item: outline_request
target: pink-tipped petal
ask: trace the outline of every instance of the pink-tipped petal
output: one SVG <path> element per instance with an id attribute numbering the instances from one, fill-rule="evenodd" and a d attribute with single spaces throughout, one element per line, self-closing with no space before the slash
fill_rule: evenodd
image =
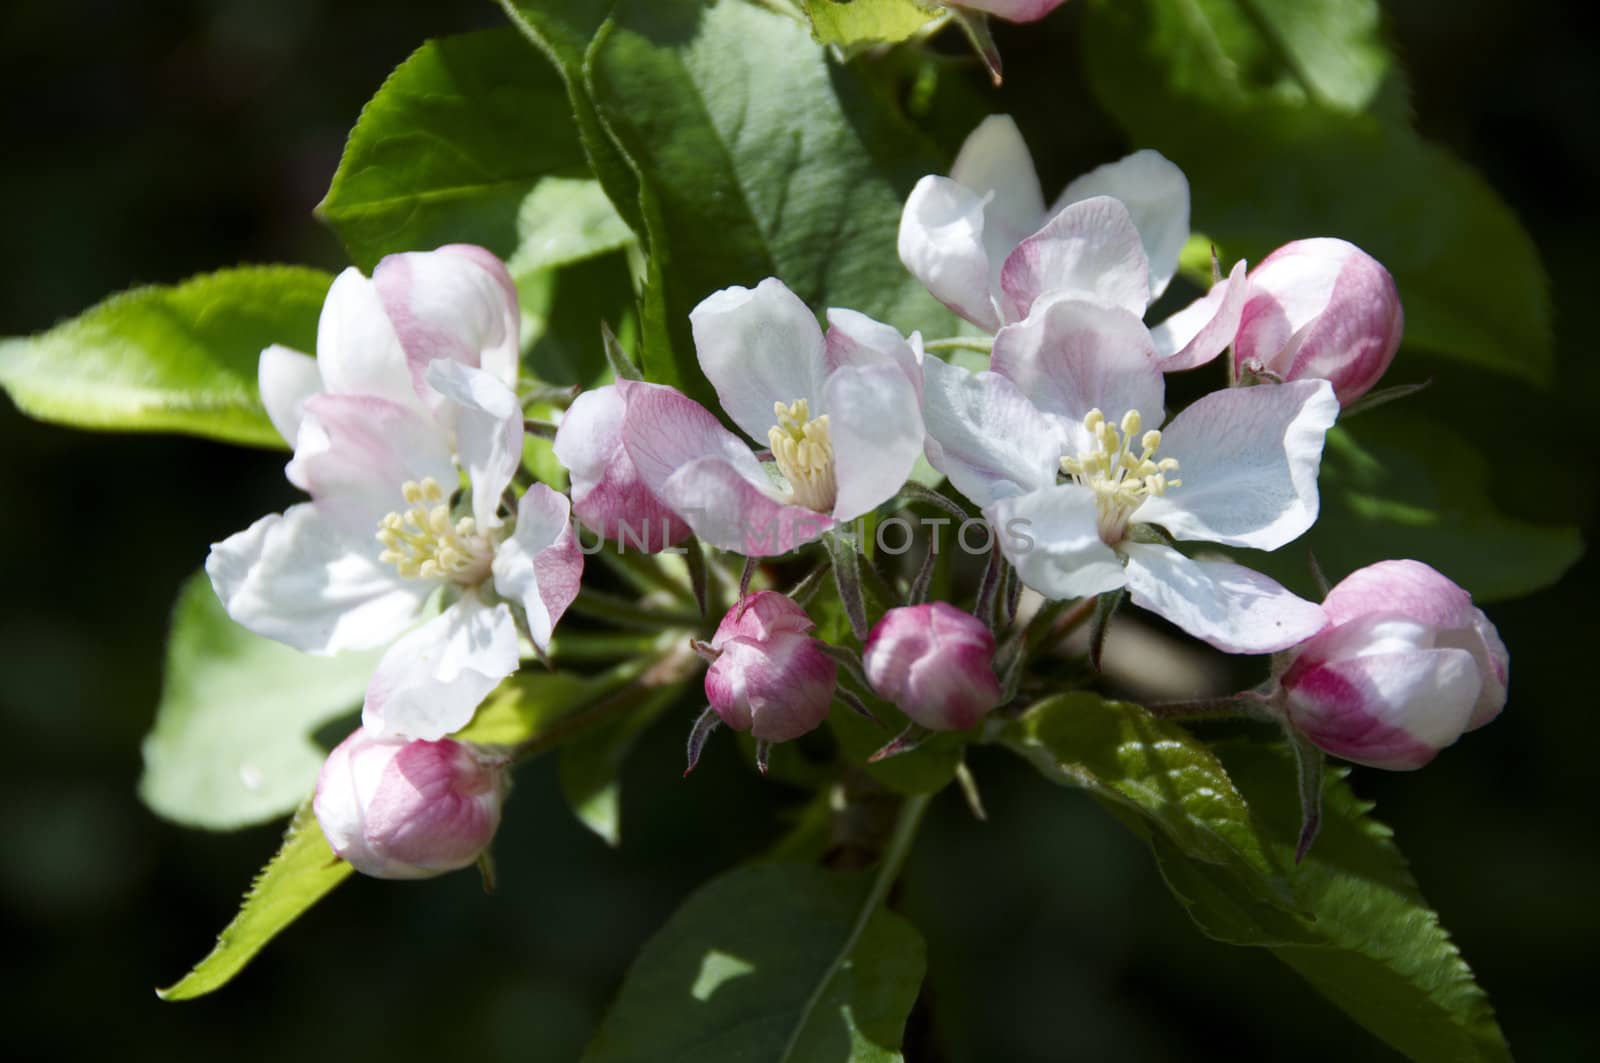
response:
<path id="1" fill-rule="evenodd" d="M 1178 167 L 1156 151 L 1145 149 L 1091 171 L 1070 183 L 1052 207 L 1053 213 L 1094 196 L 1110 196 L 1124 204 L 1141 240 L 1148 263 L 1149 290 L 1146 300 L 1153 301 L 1161 295 L 1176 272 L 1181 251 L 1189 236 L 1190 189 L 1186 178 Z"/>
<path id="2" fill-rule="evenodd" d="M 578 396 L 563 416 L 554 439 L 555 456 L 569 472 L 573 512 L 585 526 L 625 548 L 654 554 L 680 542 L 691 534 L 689 527 L 652 493 L 629 458 L 622 437 L 629 381 L 588 391 Z"/>
<path id="3" fill-rule="evenodd" d="M 846 367 L 861 367 L 887 364 L 897 366 L 920 395 L 922 386 L 922 364 L 925 358 L 920 333 L 905 337 L 894 328 L 853 310 L 834 308 L 827 311 L 828 328 L 825 335 L 827 373 Z"/>
<path id="4" fill-rule="evenodd" d="M 1247 265 L 1242 259 L 1227 277 L 1213 286 L 1207 294 L 1169 317 L 1150 331 L 1163 373 L 1187 370 L 1210 362 L 1232 343 L 1237 332 L 1248 294 Z"/>
<path id="5" fill-rule="evenodd" d="M 1016 247 L 1005 260 L 1001 272 L 1002 307 L 1008 321 L 1025 319 L 1038 301 L 1045 296 L 1070 295 L 1122 308 L 1141 319 L 1150 301 L 1149 267 L 1139 234 L 1121 201 L 1100 195 L 1068 206 Z"/>
<path id="6" fill-rule="evenodd" d="M 374 283 L 351 266 L 338 275 L 331 286 L 320 314 L 317 341 L 317 361 L 321 377 L 328 393 L 384 398 L 419 411 L 424 408 L 405 352 Z"/>
<path id="7" fill-rule="evenodd" d="M 1016 23 L 1026 23 L 1041 20 L 1067 0 L 960 0 L 949 5 L 993 15 L 1006 21 Z"/>
<path id="8" fill-rule="evenodd" d="M 373 283 L 404 352 L 418 395 L 429 395 L 424 374 L 433 362 L 444 359 L 484 371 L 509 388 L 515 388 L 520 354 L 520 319 L 515 287 L 503 264 L 490 251 L 472 245 L 448 245 L 433 251 L 401 253 L 385 257 L 373 271 Z"/>
<path id="9" fill-rule="evenodd" d="M 871 632 L 863 650 L 863 667 L 874 692 L 897 706 L 916 723 L 933 730 L 965 730 L 971 728 L 999 703 L 1003 691 L 994 671 L 996 643 L 987 626 L 972 615 L 943 602 L 890 609 Z"/>
<path id="10" fill-rule="evenodd" d="M 553 628 L 578 594 L 585 561 L 570 524 L 570 505 L 567 498 L 543 484 L 533 484 L 520 500 L 514 534 L 498 546 L 492 567 L 496 592 L 524 607 L 532 640 L 541 653 L 548 650 Z"/>

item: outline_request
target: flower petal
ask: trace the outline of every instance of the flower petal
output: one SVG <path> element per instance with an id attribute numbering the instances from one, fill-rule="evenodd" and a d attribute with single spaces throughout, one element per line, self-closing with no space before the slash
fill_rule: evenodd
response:
<path id="1" fill-rule="evenodd" d="M 271 345 L 262 351 L 258 365 L 258 383 L 262 402 L 271 422 L 291 448 L 297 440 L 305 399 L 324 390 L 321 374 L 313 357 L 280 345 Z"/>
<path id="2" fill-rule="evenodd" d="M 1001 257 L 992 261 L 985 242 L 985 200 L 955 180 L 929 175 L 918 182 L 905 202 L 898 233 L 898 253 L 903 264 L 938 300 L 961 317 L 992 334 L 1002 323 L 991 293 L 996 288 Z"/>
<path id="3" fill-rule="evenodd" d="M 1007 115 L 992 115 L 979 124 L 966 139 L 952 167 L 950 178 L 984 199 L 982 239 L 993 283 L 994 273 L 1023 238 L 1036 231 L 1045 222 L 1044 199 L 1032 157 L 1013 119 Z"/>
<path id="4" fill-rule="evenodd" d="M 814 412 L 819 406 L 826 369 L 822 331 L 810 309 L 777 278 L 766 278 L 754 289 L 734 286 L 712 294 L 690 312 L 691 326 L 701 367 L 716 390 L 724 410 L 739 427 L 764 446 L 770 429 L 775 425 L 774 404 L 806 400 Z"/>
<path id="5" fill-rule="evenodd" d="M 504 603 L 489 607 L 471 592 L 437 616 L 400 639 L 384 654 L 368 687 L 363 712 L 363 726 L 378 736 L 436 740 L 467 725 L 483 699 L 505 678 L 516 671 L 519 662 L 518 639 L 513 615 Z"/>
<path id="6" fill-rule="evenodd" d="M 1318 512 L 1317 478 L 1326 433 L 1337 417 L 1339 407 L 1330 385 L 1321 380 L 1223 390 L 1203 397 L 1179 414 L 1163 432 L 1160 455 L 1180 461 L 1176 476 L 1183 484 L 1145 502 L 1133 513 L 1133 521 L 1159 524 L 1177 538 L 1272 550 L 1294 540 L 1314 523 Z"/>
<path id="7" fill-rule="evenodd" d="M 1061 418 L 1070 426 L 1079 451 L 1089 444 L 1081 422 L 1091 410 L 1098 409 L 1114 424 L 1129 410 L 1138 410 L 1145 425 L 1156 426 L 1163 421 L 1164 381 L 1146 328 L 1137 316 L 1127 310 L 1059 296 L 1039 305 L 1026 320 L 1006 327 L 997 334 L 991 358 L 992 371 L 1010 380 L 1038 409 Z"/>
<path id="8" fill-rule="evenodd" d="M 376 396 L 419 410 L 423 406 L 406 355 L 373 282 L 352 267 L 340 273 L 331 286 L 320 314 L 317 341 L 317 363 L 327 391 L 334 394 Z"/>
<path id="9" fill-rule="evenodd" d="M 471 484 L 473 516 L 481 530 L 499 525 L 498 510 L 502 494 L 510 484 L 522 458 L 524 429 L 522 408 L 515 393 L 491 373 L 454 361 L 441 359 L 428 366 L 427 381 L 431 388 L 457 405 L 456 426 L 457 452 Z"/>
<path id="10" fill-rule="evenodd" d="M 516 526 L 512 537 L 499 544 L 492 566 L 497 593 L 524 606 L 533 643 L 542 652 L 547 651 L 553 628 L 578 594 L 584 561 L 570 522 L 570 505 L 567 498 L 543 484 L 531 485 L 519 502 Z"/>
<path id="11" fill-rule="evenodd" d="M 1149 263 L 1149 302 L 1161 296 L 1176 271 L 1180 253 L 1189 236 L 1190 190 L 1186 177 L 1176 165 L 1154 150 L 1145 149 L 1090 171 L 1070 183 L 1052 207 L 1052 213 L 1094 196 L 1111 196 L 1124 204 L 1139 234 Z"/>
<path id="12" fill-rule="evenodd" d="M 371 530 L 355 539 L 324 517 L 314 504 L 304 503 L 257 521 L 247 529 L 213 545 L 205 568 L 220 602 L 233 619 L 251 631 L 309 653 L 329 655 L 346 650 L 372 649 L 393 639 L 412 623 L 434 585 L 425 581 L 403 579 L 393 567 L 377 562 L 378 545 Z"/>
<path id="13" fill-rule="evenodd" d="M 1099 537 L 1097 503 L 1092 492 L 1073 483 L 1047 487 L 1022 496 L 1002 499 L 984 510 L 996 532 L 1003 552 L 1025 584 L 1049 598 L 1064 599 L 1088 597 L 1123 586 L 1126 580 L 1119 556 Z"/>
<path id="14" fill-rule="evenodd" d="M 1285 649 L 1313 636 L 1328 623 L 1319 605 L 1299 598 L 1263 574 L 1230 562 L 1192 559 L 1165 545 L 1127 542 L 1121 548 L 1126 560 L 1126 581 L 1134 603 L 1160 615 L 1183 630 L 1227 653 L 1265 654 Z"/>
<path id="15" fill-rule="evenodd" d="M 925 357 L 920 334 L 915 332 L 905 338 L 892 326 L 882 323 L 854 310 L 832 308 L 827 311 L 828 328 L 825 337 L 827 371 L 831 373 L 840 368 L 848 366 L 896 365 L 911 383 L 920 397 L 922 386 L 922 363 Z"/>
<path id="16" fill-rule="evenodd" d="M 1207 294 L 1169 317 L 1150 331 L 1163 372 L 1187 370 L 1208 363 L 1234 342 L 1245 303 L 1249 295 L 1246 261 L 1240 260 L 1228 276 L 1214 285 Z"/>
<path id="17" fill-rule="evenodd" d="M 1067 0 L 961 0 L 960 7 L 976 11 L 986 12 L 1009 22 L 1022 23 L 1037 21 L 1043 18 Z"/>
<path id="18" fill-rule="evenodd" d="M 1002 310 L 1011 322 L 1028 316 L 1037 301 L 1045 296 L 1068 294 L 1122 308 L 1141 318 L 1150 301 L 1149 267 L 1139 236 L 1122 202 L 1102 195 L 1070 205 L 1016 247 L 1004 261 L 1000 276 Z"/>
<path id="19" fill-rule="evenodd" d="M 289 479 L 312 495 L 326 516 L 339 522 L 350 534 L 375 534 L 378 521 L 388 513 L 405 508 L 401 485 L 431 477 L 450 490 L 458 479 L 448 444 L 438 426 L 426 413 L 379 397 L 321 393 L 304 403 L 302 422 L 294 456 L 286 471 Z"/>
<path id="20" fill-rule="evenodd" d="M 626 394 L 630 381 L 587 391 L 577 397 L 561 419 L 553 444 L 556 457 L 569 472 L 573 512 L 584 525 L 624 547 L 654 553 L 680 542 L 691 534 L 690 529 L 644 485 L 624 446 L 621 434 L 626 414 Z"/>
<path id="21" fill-rule="evenodd" d="M 373 272 L 373 283 L 404 351 L 418 394 L 428 394 L 423 384 L 428 367 L 436 360 L 450 360 L 485 371 L 509 388 L 515 389 L 520 355 L 520 315 L 515 287 L 501 260 L 482 247 L 460 244 L 443 246 L 434 251 L 393 254 L 383 258 Z"/>
<path id="22" fill-rule="evenodd" d="M 872 510 L 895 495 L 905 483 L 924 447 L 925 435 L 917 392 L 898 364 L 840 368 L 829 377 L 824 388 L 824 406 L 833 442 L 837 495 L 832 516 L 845 523 Z"/>
<path id="23" fill-rule="evenodd" d="M 1010 380 L 991 372 L 972 373 L 929 355 L 924 362 L 924 393 L 923 414 L 927 436 L 924 449 L 930 463 L 947 477 L 963 495 L 981 507 L 1008 496 L 1026 493 L 1055 483 L 1061 457 L 1067 446 L 1066 431 L 1059 421 L 1038 410 Z"/>

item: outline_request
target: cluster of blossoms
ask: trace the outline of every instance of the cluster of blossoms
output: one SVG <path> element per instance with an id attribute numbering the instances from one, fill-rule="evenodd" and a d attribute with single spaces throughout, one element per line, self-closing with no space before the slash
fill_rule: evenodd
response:
<path id="1" fill-rule="evenodd" d="M 583 563 L 571 519 L 622 549 L 661 552 L 690 538 L 748 558 L 776 557 L 825 539 L 848 613 L 855 553 L 850 524 L 903 496 L 922 456 L 983 515 L 995 555 L 975 612 L 925 600 L 926 578 L 870 627 L 862 609 L 850 614 L 861 652 L 825 644 L 802 604 L 778 591 L 744 592 L 705 644 L 707 710 L 690 737 L 690 768 L 715 725 L 751 733 L 764 768 L 769 748 L 819 727 L 837 702 L 868 712 L 839 673 L 905 714 L 911 726 L 881 752 L 898 753 L 930 732 L 968 730 L 1015 695 L 1014 655 L 1002 643 L 1013 610 L 994 608 L 994 585 L 1025 586 L 1046 600 L 1136 604 L 1225 653 L 1275 654 L 1271 688 L 1252 695 L 1297 736 L 1343 758 L 1387 768 L 1414 768 L 1505 703 L 1507 653 L 1463 590 L 1417 561 L 1384 562 L 1351 575 L 1319 604 L 1216 554 L 1181 552 L 1178 541 L 1272 551 L 1300 537 L 1318 517 L 1317 477 L 1327 431 L 1384 373 L 1399 343 L 1403 317 L 1392 279 L 1377 261 L 1338 239 L 1295 241 L 1251 269 L 1242 261 L 1191 305 L 1152 325 L 1145 315 L 1173 278 L 1190 229 L 1186 178 L 1160 154 L 1144 150 L 1078 178 L 1049 207 L 1015 124 L 997 116 L 973 132 L 949 175 L 923 178 L 905 204 L 898 246 L 907 269 L 977 332 L 958 343 L 991 351 L 984 370 L 962 369 L 893 327 L 851 310 L 828 310 L 826 326 L 777 278 L 710 294 L 690 315 L 696 354 L 723 416 L 673 388 L 627 377 L 579 395 L 559 419 L 553 451 L 570 476 L 570 499 L 540 483 L 518 484 L 526 426 L 518 390 L 519 310 L 505 267 L 482 249 L 458 246 L 385 258 L 369 279 L 350 269 L 333 284 L 321 317 L 315 357 L 271 347 L 260 358 L 261 396 L 294 453 L 286 475 L 311 498 L 216 545 L 206 568 L 227 611 L 247 628 L 315 654 L 388 645 L 366 692 L 361 728 L 328 757 L 314 805 L 330 845 L 361 871 L 383 877 L 418 877 L 472 864 L 494 835 L 510 756 L 449 739 L 523 659 L 545 655 L 555 625 L 577 596 Z M 1167 418 L 1164 374 L 1201 367 L 1229 350 L 1228 385 Z M 972 8 L 1048 10 L 1053 4 L 970 4 Z"/>

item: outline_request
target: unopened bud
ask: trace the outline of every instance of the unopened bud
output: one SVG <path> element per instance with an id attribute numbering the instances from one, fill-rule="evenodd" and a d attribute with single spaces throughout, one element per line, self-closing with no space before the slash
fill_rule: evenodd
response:
<path id="1" fill-rule="evenodd" d="M 898 707 L 917 724 L 932 730 L 965 730 L 971 728 L 999 703 L 1002 688 L 994 672 L 995 641 L 987 626 L 972 615 L 941 601 L 891 609 L 873 629 L 866 643 L 863 658 L 866 675 L 875 692 Z"/>
<path id="2" fill-rule="evenodd" d="M 1242 374 L 1270 375 L 1280 380 L 1328 379 L 1342 405 L 1347 405 L 1370 389 L 1389 367 L 1403 335 L 1404 315 L 1393 277 L 1378 261 L 1347 241 L 1328 238 L 1293 241 L 1270 254 L 1248 273 L 1249 293 L 1234 344 L 1235 365 Z"/>
<path id="3" fill-rule="evenodd" d="M 431 741 L 379 738 L 359 728 L 327 756 L 318 781 L 313 808 L 332 851 L 365 875 L 389 879 L 426 878 L 472 865 L 489 845 L 497 829 L 508 784 L 504 761 L 470 744 L 449 740 Z"/>
<path id="4" fill-rule="evenodd" d="M 1374 767 L 1403 771 L 1420 767 L 1465 732 L 1491 721 L 1505 705 L 1510 658 L 1492 623 L 1472 602 L 1467 592 L 1430 567 L 1414 560 L 1380 562 L 1355 572 L 1331 590 L 1323 606 L 1331 624 L 1298 648 L 1280 680 L 1290 722 L 1314 744 L 1337 757 Z"/>
<path id="5" fill-rule="evenodd" d="M 836 664 L 819 641 L 808 633 L 815 627 L 803 608 L 783 594 L 766 590 L 746 598 L 727 612 L 710 644 L 719 655 L 706 674 L 705 689 L 709 704 L 726 726 L 737 731 L 749 731 L 760 743 L 792 740 L 817 728 L 829 714 L 836 687 Z"/>

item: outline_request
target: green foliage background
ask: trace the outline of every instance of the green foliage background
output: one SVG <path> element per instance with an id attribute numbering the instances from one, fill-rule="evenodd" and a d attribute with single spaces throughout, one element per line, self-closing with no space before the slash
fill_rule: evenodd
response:
<path id="1" fill-rule="evenodd" d="M 794 813 L 795 792 L 756 783 L 728 747 L 714 747 L 690 785 L 677 781 L 684 720 L 670 712 L 644 735 L 624 774 L 624 845 L 612 851 L 568 813 L 552 759 L 522 771 L 498 848 L 503 894 L 487 900 L 469 874 L 408 886 L 352 881 L 311 913 L 222 995 L 168 1007 L 153 996 L 201 955 L 276 842 L 276 826 L 226 836 L 184 831 L 155 819 L 135 798 L 140 736 L 149 728 L 172 597 L 212 542 L 290 499 L 279 456 L 187 440 L 89 435 L 34 423 L 0 411 L 1 544 L 9 600 L 0 616 L 0 710 L 8 739 L 0 788 L 0 924 L 7 946 L 4 1043 L 24 1056 L 59 1058 L 113 1047 L 121 1058 L 575 1059 L 642 941 L 708 876 L 767 847 Z M 410 5 L 324 0 L 76 6 L 24 0 L 0 13 L 0 110 L 7 160 L 0 170 L 0 228 L 10 263 L 0 290 L 0 336 L 36 332 L 133 283 L 169 283 L 237 261 L 342 265 L 338 242 L 312 218 L 362 103 L 423 38 L 503 22 L 486 2 Z M 1208 942 L 1170 899 L 1145 848 L 1080 795 L 1051 786 L 999 751 L 977 752 L 991 823 L 975 824 L 952 792 L 935 800 L 897 905 L 927 938 L 929 1010 L 912 1013 L 908 1060 L 1196 1059 L 1211 1053 L 1308 1059 L 1372 1058 L 1382 1048 L 1263 953 Z M 1600 631 L 1587 595 L 1596 565 L 1586 561 L 1556 590 L 1490 607 L 1517 659 L 1508 714 L 1413 777 L 1358 771 L 1352 784 L 1395 829 L 1417 877 L 1495 1002 L 1509 1041 L 1523 1059 L 1580 1058 L 1600 1048 L 1586 1009 L 1596 935 L 1591 891 L 1600 863 L 1592 844 L 1592 681 L 1583 665 Z M 1592 541 L 1595 474 L 1585 446 L 1600 387 L 1585 327 L 1597 225 L 1590 190 L 1600 165 L 1589 109 L 1600 81 L 1573 4 L 1388 0 L 1384 6 L 1408 73 L 1420 131 L 1473 163 L 1529 227 L 1553 280 L 1558 349 L 1551 395 L 1407 353 L 1400 379 L 1438 378 L 1415 412 L 1448 410 L 1492 460 L 1486 487 L 1503 512 L 1536 522 L 1581 524 Z M 1035 138 L 1047 190 L 1125 146 L 1078 76 L 1077 1 L 1040 28 L 998 27 L 1009 78 L 992 109 L 1012 111 Z M 1486 257 L 1481 291 L 1512 306 L 1537 278 L 1502 276 Z M 1203 142 L 1180 161 L 1222 181 L 1230 160 L 1205 161 Z"/>

